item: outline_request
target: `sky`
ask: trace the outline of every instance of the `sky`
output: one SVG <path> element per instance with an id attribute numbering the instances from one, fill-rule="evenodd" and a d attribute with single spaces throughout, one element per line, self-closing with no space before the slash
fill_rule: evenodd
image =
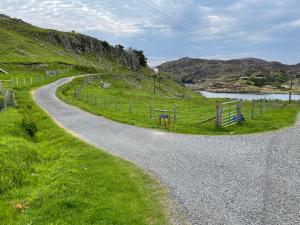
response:
<path id="1" fill-rule="evenodd" d="M 184 57 L 218 59 L 227 59 L 253 57 L 264 59 L 270 61 L 278 61 L 289 64 L 300 63 L 300 0 L 294 0 L 155 0 L 0 0 L 0 13 L 23 20 L 37 26 L 65 31 L 74 30 L 109 42 L 114 45 L 121 44 L 127 48 L 131 47 L 143 50 L 148 58 L 150 65 L 157 65 L 163 62 Z"/>

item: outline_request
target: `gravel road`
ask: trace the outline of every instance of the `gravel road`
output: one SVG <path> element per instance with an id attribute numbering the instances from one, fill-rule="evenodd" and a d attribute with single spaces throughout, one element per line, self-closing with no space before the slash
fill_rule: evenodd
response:
<path id="1" fill-rule="evenodd" d="M 170 189 L 171 193 L 189 220 L 191 224 L 226 224 L 230 225 L 249 224 L 300 224 L 300 120 L 298 119 L 296 126 L 271 133 L 236 136 L 218 136 L 188 135 L 169 133 L 122 124 L 91 114 L 66 104 L 59 100 L 55 95 L 56 90 L 59 86 L 71 81 L 72 78 L 64 78 L 37 90 L 34 95 L 35 101 L 52 116 L 57 123 L 86 141 L 108 152 L 133 162 L 144 169 L 152 172 Z"/>

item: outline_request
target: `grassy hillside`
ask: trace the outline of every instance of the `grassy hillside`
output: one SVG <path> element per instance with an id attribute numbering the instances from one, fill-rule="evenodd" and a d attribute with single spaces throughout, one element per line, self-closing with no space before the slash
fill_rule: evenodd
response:
<path id="1" fill-rule="evenodd" d="M 128 71 L 124 67 L 112 59 L 104 57 L 100 58 L 90 54 L 84 53 L 80 55 L 68 52 L 61 46 L 52 44 L 40 38 L 41 33 L 49 31 L 16 22 L 11 26 L 3 25 L 0 17 L 0 68 L 6 70 L 9 74 L 0 74 L 0 79 L 6 88 L 12 88 L 11 84 L 8 80 L 14 80 L 13 86 L 16 98 L 16 106 L 0 113 L 0 224 L 9 225 L 39 224 L 82 225 L 92 224 L 137 225 L 155 224 L 160 225 L 168 224 L 165 201 L 166 195 L 164 190 L 156 181 L 132 164 L 86 144 L 70 135 L 53 123 L 43 110 L 36 106 L 30 95 L 30 91 L 40 86 L 66 76 L 99 71 Z M 50 70 L 56 71 L 57 75 L 46 78 L 45 73 Z M 35 39 L 31 35 L 36 32 L 39 37 Z"/>
<path id="2" fill-rule="evenodd" d="M 52 122 L 50 118 L 40 109 L 35 105 L 30 96 L 30 91 L 34 86 L 27 85 L 17 88 L 15 92 L 16 96 L 17 106 L 0 113 L 0 220 L 0 224 L 10 225 L 23 224 L 112 224 L 128 225 L 155 224 L 167 224 L 163 207 L 164 192 L 155 181 L 131 164 L 96 149 L 72 137 Z M 62 77 L 82 73 L 83 71 L 72 69 L 65 73 L 37 84 L 41 85 Z M 38 131 L 34 137 L 30 136 L 24 124 L 24 120 L 36 125 Z M 25 77 L 32 73 L 28 70 L 16 68 L 17 75 L 12 73 L 12 77 Z M 7 75 L 1 75 L 1 80 Z"/>
<path id="3" fill-rule="evenodd" d="M 299 103 L 288 104 L 280 101 L 256 102 L 254 106 L 253 119 L 252 116 L 252 103 L 245 101 L 242 104 L 242 113 L 246 120 L 243 124 L 220 129 L 215 127 L 215 119 L 203 122 L 215 116 L 215 108 L 217 104 L 227 100 L 221 99 L 208 99 L 198 95 L 180 86 L 168 76 L 163 74 L 161 78 L 156 80 L 156 93 L 154 94 L 153 76 L 146 72 L 127 75 L 116 73 L 102 73 L 97 76 L 91 76 L 87 81 L 82 78 L 78 78 L 71 82 L 59 88 L 57 93 L 58 97 L 70 104 L 80 107 L 85 110 L 124 123 L 182 133 L 201 134 L 210 134 L 251 133 L 272 130 L 288 126 L 293 124 L 300 107 Z M 171 125 L 170 129 L 158 124 L 158 118 L 160 114 L 167 114 L 171 115 Z M 100 87 L 103 82 L 112 84 L 108 89 Z M 76 97 L 74 91 L 80 87 L 81 93 Z M 176 124 L 174 124 L 174 106 L 176 109 Z M 231 111 L 234 112 L 234 106 Z"/>

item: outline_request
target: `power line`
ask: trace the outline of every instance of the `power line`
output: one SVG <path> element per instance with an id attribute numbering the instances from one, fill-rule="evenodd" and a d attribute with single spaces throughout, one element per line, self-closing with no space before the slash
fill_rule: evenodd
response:
<path id="1" fill-rule="evenodd" d="M 181 25 L 186 26 L 191 28 L 195 28 L 195 26 L 190 24 L 174 15 L 167 12 L 162 9 L 158 6 L 154 4 L 147 0 L 143 0 L 148 7 L 159 12 L 164 15 L 171 19 L 175 20 L 181 24 Z"/>

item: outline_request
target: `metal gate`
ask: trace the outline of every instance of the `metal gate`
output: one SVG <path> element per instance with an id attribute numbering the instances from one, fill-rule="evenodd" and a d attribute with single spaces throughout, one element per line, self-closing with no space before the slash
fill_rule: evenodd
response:
<path id="1" fill-rule="evenodd" d="M 223 127 L 227 127 L 238 123 L 241 122 L 242 118 L 241 111 L 241 100 L 235 100 L 233 101 L 225 102 L 217 105 L 216 110 L 216 126 L 220 128 Z"/>

